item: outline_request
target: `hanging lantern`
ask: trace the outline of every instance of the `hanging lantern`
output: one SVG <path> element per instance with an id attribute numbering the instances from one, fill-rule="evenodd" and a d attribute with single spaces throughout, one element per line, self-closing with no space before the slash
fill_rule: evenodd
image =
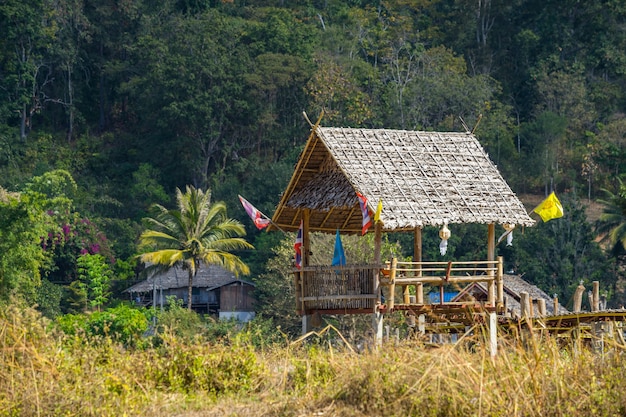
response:
<path id="1" fill-rule="evenodd" d="M 439 237 L 442 239 L 440 245 L 440 251 L 441 255 L 445 255 L 447 251 L 447 242 L 451 235 L 451 233 L 447 226 L 447 221 L 443 226 L 439 232 Z"/>
<path id="2" fill-rule="evenodd" d="M 510 224 L 506 223 L 502 225 L 506 231 L 507 235 L 506 236 L 507 242 L 506 246 L 512 246 L 513 238 L 513 230 L 514 230 L 516 226 L 515 224 Z"/>

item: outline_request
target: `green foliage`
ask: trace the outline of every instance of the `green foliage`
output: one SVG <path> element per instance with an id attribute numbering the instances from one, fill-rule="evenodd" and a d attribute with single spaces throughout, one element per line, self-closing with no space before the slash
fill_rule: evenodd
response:
<path id="1" fill-rule="evenodd" d="M 65 225 L 80 228 L 77 222 L 86 217 L 108 236 L 110 253 L 97 251 L 108 259 L 133 259 L 141 219 L 152 203 L 167 204 L 170 192 L 183 184 L 210 185 L 220 199 L 237 206 L 236 194 L 242 194 L 270 216 L 307 135 L 308 126 L 300 113 L 305 109 L 313 120 L 325 108 L 324 125 L 453 130 L 463 129 L 459 116 L 473 129 L 482 113 L 477 135 L 516 193 L 568 189 L 595 198 L 603 188 L 611 189 L 626 167 L 623 122 L 626 68 L 626 37 L 622 28 L 626 10 L 621 2 L 604 0 L 595 2 L 547 1 L 539 5 L 522 1 L 360 1 L 292 2 L 150 1 L 85 5 L 74 0 L 22 3 L 10 0 L 0 4 L 0 91 L 0 185 L 28 193 L 34 216 L 36 199 L 53 217 L 29 220 L 34 228 L 47 224 L 46 265 L 41 269 L 41 257 L 31 236 L 10 229 L 6 220 L 0 229 L 6 244 L 0 248 L 2 294 L 20 292 L 35 298 L 39 270 L 52 281 L 68 284 L 77 278 L 75 261 L 81 251 L 101 242 L 91 235 L 88 242 L 64 242 L 51 251 L 50 246 Z M 249 238 L 262 252 L 240 251 L 255 274 L 263 272 L 274 242 L 254 229 Z M 449 255 L 460 256 L 472 252 L 473 231 L 453 231 Z M 426 256 L 436 258 L 437 231 L 425 231 L 425 238 L 435 246 Z M 397 238 L 410 256 L 410 236 Z M 235 217 L 245 220 L 241 209 Z"/>
<path id="2" fill-rule="evenodd" d="M 37 309 L 47 318 L 54 319 L 62 314 L 61 306 L 61 302 L 63 295 L 63 289 L 61 286 L 52 283 L 46 279 L 42 279 L 41 284 L 38 288 L 36 298 Z"/>
<path id="3" fill-rule="evenodd" d="M 143 208 L 138 212 L 140 218 L 146 215 L 150 204 L 148 202 L 163 204 L 169 202 L 169 197 L 158 181 L 158 171 L 149 164 L 145 163 L 140 165 L 138 169 L 133 174 L 133 181 L 130 190 L 130 194 L 134 201 L 138 209 Z"/>
<path id="4" fill-rule="evenodd" d="M 43 211 L 44 202 L 39 195 L 28 195 L 10 194 L 0 187 L 0 302 L 6 302 L 13 296 L 29 299 L 33 302 L 36 296 L 36 289 L 40 284 L 40 269 L 43 265 L 45 260 L 44 253 L 41 246 L 41 237 L 45 235 L 46 221 Z"/>
<path id="5" fill-rule="evenodd" d="M 48 211 L 49 221 L 53 222 L 52 228 L 45 234 L 48 238 L 42 238 L 42 246 L 49 257 L 49 264 L 46 269 L 46 275 L 51 281 L 68 284 L 77 279 L 78 275 L 77 261 L 80 256 L 85 254 L 100 255 L 108 261 L 113 261 L 113 254 L 109 246 L 108 240 L 97 225 L 88 218 L 81 217 L 79 213 L 60 214 Z"/>
<path id="6" fill-rule="evenodd" d="M 607 199 L 600 200 L 605 206 L 603 212 L 597 222 L 596 229 L 601 237 L 602 241 L 609 243 L 612 252 L 616 257 L 626 252 L 626 186 L 620 177 L 618 179 L 618 187 L 616 191 L 606 190 Z"/>
<path id="7" fill-rule="evenodd" d="M 162 311 L 158 309 L 155 313 L 156 320 L 158 324 L 157 333 L 166 333 L 172 335 L 181 340 L 193 340 L 204 332 L 204 324 L 200 315 L 182 307 L 183 300 L 178 299 L 174 296 L 168 296 L 166 302 L 166 309 Z"/>
<path id="8" fill-rule="evenodd" d="M 66 288 L 65 295 L 62 306 L 65 313 L 72 314 L 78 314 L 83 313 L 86 309 L 88 304 L 87 293 L 87 289 L 84 283 L 78 280 L 71 282 Z"/>
<path id="9" fill-rule="evenodd" d="M 513 247 L 500 247 L 500 251 L 509 265 L 507 269 L 511 268 L 530 282 L 537 285 L 547 293 L 551 295 L 556 293 L 564 305 L 572 302 L 573 293 L 581 280 L 588 287 L 592 281 L 601 281 L 601 292 L 610 296 L 614 293 L 617 276 L 609 260 L 595 241 L 591 225 L 587 223 L 584 209 L 579 200 L 571 195 L 564 194 L 560 197 L 564 210 L 564 216 L 544 223 L 539 220 L 538 224 L 521 232 L 515 232 Z"/>
<path id="10" fill-rule="evenodd" d="M 87 295 L 91 308 L 95 307 L 99 310 L 109 299 L 110 293 L 109 289 L 112 271 L 101 255 L 97 254 L 93 255 L 87 253 L 80 256 L 77 260 L 78 277 L 85 287 L 87 291 Z"/>
<path id="11" fill-rule="evenodd" d="M 102 311 L 98 311 L 87 314 L 67 314 L 58 318 L 56 322 L 59 326 L 66 334 L 71 335 L 80 336 L 84 335 L 93 341 L 98 340 L 98 337 L 107 337 L 124 344 L 128 346 L 135 346 L 139 344 L 143 335 L 148 328 L 148 321 L 146 312 L 124 304 Z"/>

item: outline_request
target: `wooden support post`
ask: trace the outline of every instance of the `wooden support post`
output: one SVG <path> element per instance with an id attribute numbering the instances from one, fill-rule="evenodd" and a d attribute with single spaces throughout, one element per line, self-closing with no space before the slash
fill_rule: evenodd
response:
<path id="1" fill-rule="evenodd" d="M 523 291 L 521 292 L 520 293 L 520 303 L 521 317 L 524 318 L 530 318 L 529 293 Z"/>
<path id="2" fill-rule="evenodd" d="M 487 249 L 487 253 L 488 261 L 495 261 L 495 224 L 491 222 L 488 226 Z M 495 302 L 496 298 L 496 284 L 494 281 L 494 272 L 490 269 L 495 265 L 492 263 L 487 266 L 489 266 L 488 276 L 490 280 L 488 283 L 488 303 L 492 306 L 496 306 Z"/>
<path id="3" fill-rule="evenodd" d="M 498 309 L 502 310 L 504 307 L 504 300 L 503 277 L 503 257 L 499 255 L 498 260 L 497 275 L 496 279 L 497 285 L 497 297 Z"/>
<path id="4" fill-rule="evenodd" d="M 596 312 L 600 310 L 600 306 L 599 285 L 599 281 L 593 281 L 593 289 L 592 296 L 593 296 L 592 303 L 592 311 Z"/>
<path id="5" fill-rule="evenodd" d="M 490 261 L 494 261 L 495 259 L 495 224 L 491 222 L 488 226 L 487 249 L 487 260 Z"/>
<path id="6" fill-rule="evenodd" d="M 495 303 L 496 297 L 496 283 L 494 279 L 493 279 L 488 282 L 488 304 L 495 307 L 496 305 L 496 301 Z"/>
<path id="7" fill-rule="evenodd" d="M 313 330 L 312 329 L 313 327 L 311 322 L 312 320 L 312 315 L 308 315 L 306 314 L 302 316 L 302 327 L 301 331 L 303 335 L 308 333 Z"/>
<path id="8" fill-rule="evenodd" d="M 422 335 L 425 334 L 425 316 L 424 314 L 420 314 L 418 318 L 418 330 Z"/>
<path id="9" fill-rule="evenodd" d="M 413 262 L 422 263 L 422 228 L 417 226 L 414 230 L 414 245 Z M 418 283 L 415 288 L 416 292 L 416 304 L 424 304 L 423 283 Z M 421 277 L 422 275 L 421 264 L 417 264 L 419 265 L 416 272 L 416 276 Z"/>
<path id="10" fill-rule="evenodd" d="M 373 279 L 374 280 L 373 285 L 374 295 L 376 296 L 372 314 L 372 327 L 375 346 L 379 347 L 382 343 L 383 333 L 383 314 L 379 312 L 379 307 L 381 304 L 381 297 L 379 277 L 380 271 L 375 273 Z M 382 264 L 381 260 L 382 232 L 382 222 L 375 222 L 375 237 L 374 260 L 375 264 L 380 266 Z"/>
<path id="11" fill-rule="evenodd" d="M 374 333 L 374 342 L 376 347 L 382 346 L 383 334 L 383 314 L 378 311 L 372 314 L 372 325 Z"/>
<path id="12" fill-rule="evenodd" d="M 538 306 L 537 304 L 538 310 L 538 316 L 541 317 L 545 317 L 546 315 L 546 300 L 542 298 L 537 299 Z"/>
<path id="13" fill-rule="evenodd" d="M 303 231 L 302 254 L 302 263 L 303 267 L 309 266 L 310 262 L 310 224 L 309 226 L 310 220 L 310 209 L 304 209 L 302 215 L 303 213 Z"/>
<path id="14" fill-rule="evenodd" d="M 404 285 L 403 287 L 402 285 L 403 291 L 403 303 L 405 304 L 409 304 L 410 302 L 410 289 L 408 285 Z"/>
<path id="15" fill-rule="evenodd" d="M 580 281 L 580 285 L 576 288 L 573 299 L 573 312 L 576 313 L 581 312 L 582 306 L 582 300 L 583 294 L 585 289 L 582 283 L 582 281 Z"/>
<path id="16" fill-rule="evenodd" d="M 553 299 L 553 315 L 557 315 L 560 313 L 559 309 L 559 305 L 558 296 L 555 292 Z"/>
<path id="17" fill-rule="evenodd" d="M 302 293 L 301 282 L 301 277 L 302 271 L 299 271 L 294 273 L 294 287 L 295 293 L 296 309 L 299 314 L 303 313 Z"/>
<path id="18" fill-rule="evenodd" d="M 387 302 L 387 307 L 389 311 L 393 309 L 395 305 L 395 281 L 397 266 L 397 257 L 393 257 L 391 263 L 391 268 L 389 278 L 390 282 L 389 289 L 389 294 Z"/>
<path id="19" fill-rule="evenodd" d="M 497 354 L 497 318 L 495 312 L 489 312 L 489 337 L 490 355 L 493 359 Z"/>
<path id="20" fill-rule="evenodd" d="M 302 239 L 302 267 L 304 268 L 309 265 L 310 253 L 310 240 L 309 231 L 310 209 L 304 209 L 302 213 L 303 228 Z M 311 322 L 312 318 L 307 309 L 306 302 L 302 301 L 302 334 L 306 334 L 312 330 L 312 326 Z M 300 274 L 301 288 L 301 295 L 303 299 L 311 294 L 306 292 L 308 281 L 307 272 L 301 270 Z"/>

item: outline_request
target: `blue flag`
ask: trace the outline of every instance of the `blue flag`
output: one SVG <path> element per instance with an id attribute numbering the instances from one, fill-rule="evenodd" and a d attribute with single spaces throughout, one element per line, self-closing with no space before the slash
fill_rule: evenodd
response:
<path id="1" fill-rule="evenodd" d="M 337 229 L 336 236 L 333 259 L 331 266 L 339 266 L 346 265 L 346 259 L 342 243 L 340 237 L 339 229 Z"/>

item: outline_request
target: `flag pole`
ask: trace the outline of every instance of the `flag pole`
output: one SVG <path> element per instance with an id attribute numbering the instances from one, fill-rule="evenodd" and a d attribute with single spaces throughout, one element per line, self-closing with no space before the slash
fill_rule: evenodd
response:
<path id="1" fill-rule="evenodd" d="M 271 224 L 284 234 L 287 234 L 287 232 L 286 232 L 275 223 L 272 220 L 272 219 L 267 216 L 262 212 L 259 209 L 259 213 L 267 219 L 270 223 Z"/>
<path id="2" fill-rule="evenodd" d="M 272 225 L 274 226 L 280 231 L 285 234 L 287 233 L 276 224 L 272 220 L 270 217 L 265 214 L 260 210 L 254 206 L 247 200 L 239 194 L 238 195 L 239 199 L 243 206 L 245 210 L 251 218 L 256 226 L 256 223 L 252 213 L 247 210 L 253 210 L 265 219 Z M 259 228 L 257 224 L 257 228 Z"/>

